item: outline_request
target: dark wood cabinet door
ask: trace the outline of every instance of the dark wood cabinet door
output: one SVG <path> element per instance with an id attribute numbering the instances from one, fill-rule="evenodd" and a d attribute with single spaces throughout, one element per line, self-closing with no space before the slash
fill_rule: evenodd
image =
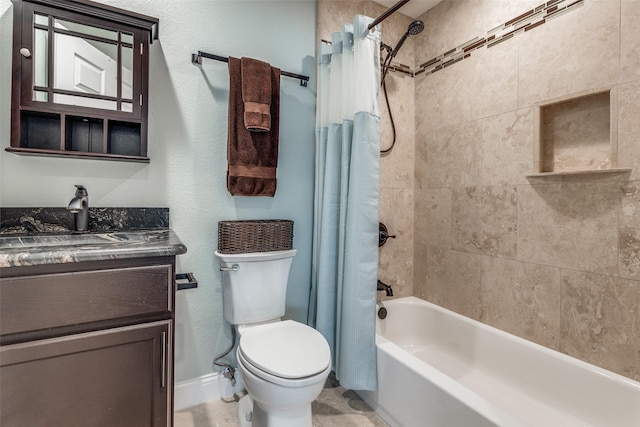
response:
<path id="1" fill-rule="evenodd" d="M 166 389 L 172 384 L 172 334 L 171 321 L 167 320 L 137 325 L 4 346 L 0 348 L 0 424 L 4 427 L 36 427 L 40 426 L 89 427 L 127 427 L 166 426 L 171 424 L 170 405 L 171 391 Z"/>

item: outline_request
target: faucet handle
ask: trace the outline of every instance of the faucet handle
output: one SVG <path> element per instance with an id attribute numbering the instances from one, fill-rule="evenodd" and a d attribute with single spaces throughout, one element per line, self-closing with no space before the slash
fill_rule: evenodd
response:
<path id="1" fill-rule="evenodd" d="M 77 187 L 75 194 L 76 197 L 87 197 L 88 195 L 88 193 L 86 189 L 83 185 L 75 185 L 76 189 Z"/>
<path id="2" fill-rule="evenodd" d="M 379 225 L 379 247 L 383 246 L 389 238 L 396 238 L 396 235 L 390 235 L 386 226 L 386 225 L 380 222 Z"/>

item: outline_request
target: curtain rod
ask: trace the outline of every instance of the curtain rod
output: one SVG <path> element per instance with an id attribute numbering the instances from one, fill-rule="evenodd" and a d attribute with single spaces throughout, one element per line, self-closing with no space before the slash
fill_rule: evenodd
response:
<path id="1" fill-rule="evenodd" d="M 410 1 L 411 0 L 401 0 L 395 4 L 385 12 L 377 18 L 370 24 L 366 27 L 370 30 L 387 18 L 394 13 L 400 8 Z"/>
<path id="2" fill-rule="evenodd" d="M 202 57 L 228 63 L 228 57 L 225 57 L 200 51 L 196 54 L 192 54 L 192 64 L 201 64 Z M 300 86 L 307 87 L 309 76 L 302 75 L 289 72 L 281 70 L 280 74 L 284 76 L 295 78 L 300 80 Z"/>

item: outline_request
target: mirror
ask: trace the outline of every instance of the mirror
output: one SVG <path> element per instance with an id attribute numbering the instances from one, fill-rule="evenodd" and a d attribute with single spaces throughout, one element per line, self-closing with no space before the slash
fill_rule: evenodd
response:
<path id="1" fill-rule="evenodd" d="M 34 32 L 33 55 L 33 90 L 32 99 L 36 101 L 95 108 L 116 111 L 133 112 L 133 74 L 134 58 L 133 45 L 134 39 L 132 33 L 91 26 L 48 15 L 34 14 L 33 25 Z M 51 33 L 54 40 L 49 40 Z M 51 56 L 49 50 L 53 52 Z"/>

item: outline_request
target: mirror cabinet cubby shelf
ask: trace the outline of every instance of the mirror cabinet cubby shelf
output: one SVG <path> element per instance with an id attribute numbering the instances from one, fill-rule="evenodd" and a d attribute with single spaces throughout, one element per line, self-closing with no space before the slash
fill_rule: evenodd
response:
<path id="1" fill-rule="evenodd" d="M 536 116 L 535 120 L 536 126 L 534 138 L 534 173 L 527 175 L 532 178 L 552 176 L 599 174 L 627 174 L 632 170 L 618 168 L 617 118 L 617 87 L 612 87 L 599 90 L 591 90 L 539 103 L 535 111 Z"/>
<path id="2" fill-rule="evenodd" d="M 12 153 L 147 162 L 147 132 L 149 45 L 157 36 L 158 19 L 89 1 L 61 0 L 12 0 L 14 10 L 11 133 L 11 145 L 5 149 Z"/>

